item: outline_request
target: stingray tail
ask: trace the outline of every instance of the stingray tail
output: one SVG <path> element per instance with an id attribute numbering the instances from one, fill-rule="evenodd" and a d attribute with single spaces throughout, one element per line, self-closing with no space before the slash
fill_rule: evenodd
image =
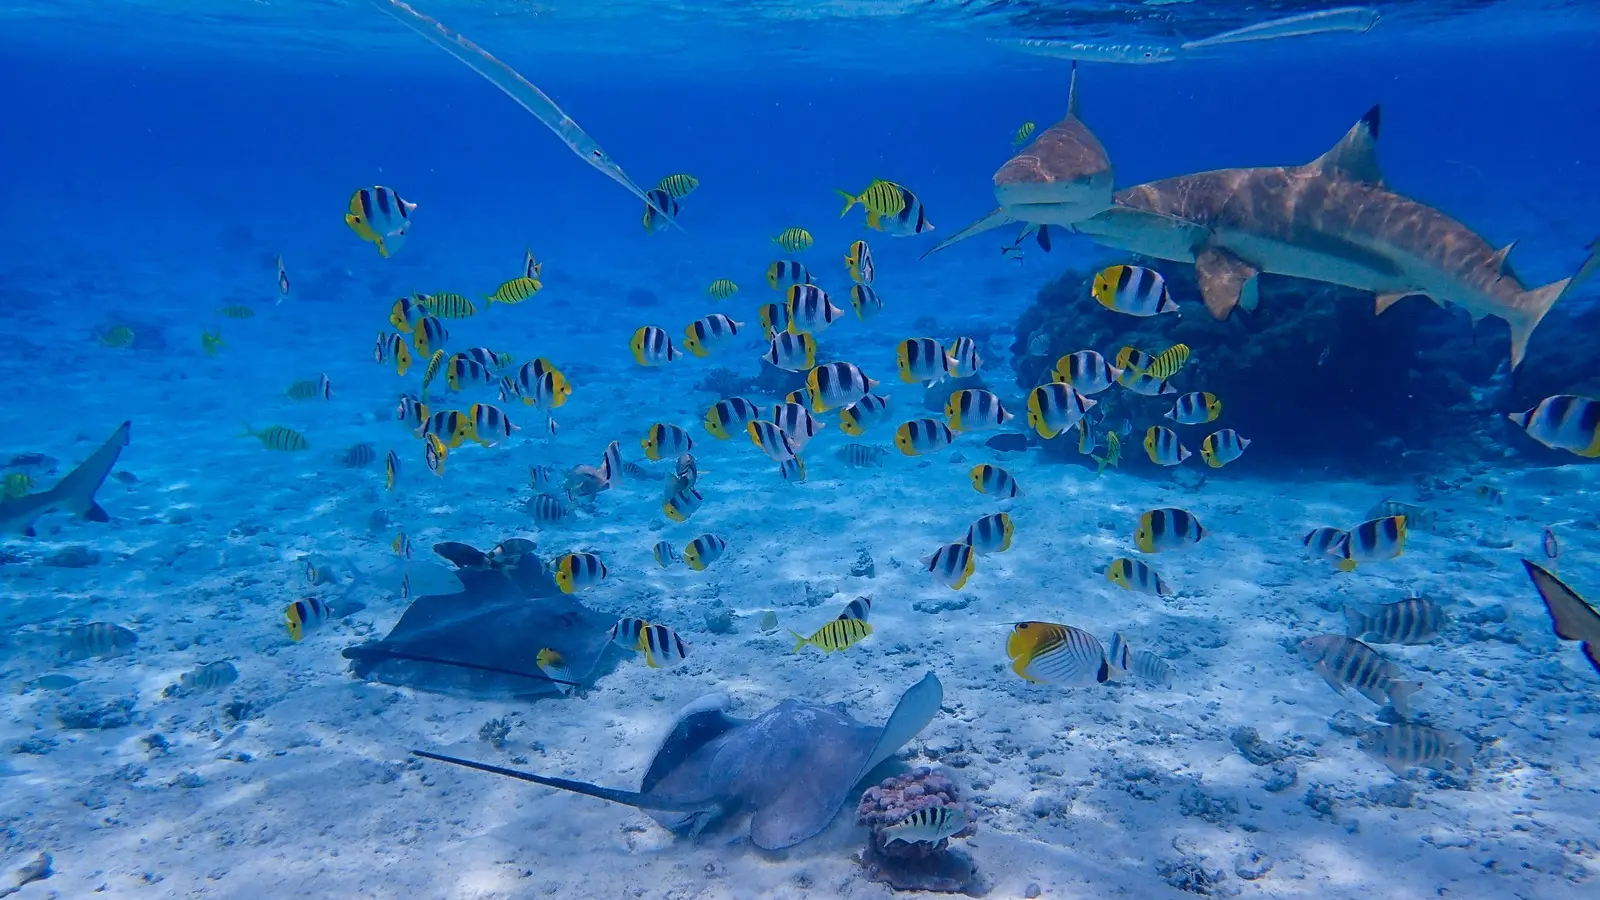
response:
<path id="1" fill-rule="evenodd" d="M 642 793 L 606 788 L 583 782 L 538 775 L 484 763 L 430 753 L 422 750 L 412 750 L 413 755 L 572 792 L 642 809 L 677 812 L 702 812 L 716 805 L 704 802 L 668 801 Z"/>
<path id="2" fill-rule="evenodd" d="M 1522 294 L 1517 305 L 1521 315 L 1510 320 L 1511 342 L 1511 362 L 1513 369 L 1517 368 L 1525 355 L 1527 343 L 1534 329 L 1553 306 L 1600 269 L 1600 239 L 1589 245 L 1590 254 L 1577 273 L 1569 278 L 1527 291 Z"/>

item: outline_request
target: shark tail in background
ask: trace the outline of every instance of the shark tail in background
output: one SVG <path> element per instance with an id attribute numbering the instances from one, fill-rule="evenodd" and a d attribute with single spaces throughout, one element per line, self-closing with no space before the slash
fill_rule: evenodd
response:
<path id="1" fill-rule="evenodd" d="M 1553 306 L 1590 277 L 1600 270 L 1600 238 L 1589 245 L 1590 254 L 1577 273 L 1566 279 L 1524 292 L 1518 305 L 1523 315 L 1518 319 L 1510 320 L 1511 342 L 1511 363 L 1513 370 L 1517 368 L 1525 355 L 1527 343 L 1533 331 Z"/>
<path id="2" fill-rule="evenodd" d="M 17 533 L 30 537 L 35 536 L 34 522 L 42 515 L 53 510 L 66 511 L 89 521 L 109 522 L 109 516 L 96 500 L 95 495 L 115 464 L 122 450 L 128 444 L 131 423 L 125 421 L 96 451 L 48 490 L 0 502 L 0 532 Z"/>

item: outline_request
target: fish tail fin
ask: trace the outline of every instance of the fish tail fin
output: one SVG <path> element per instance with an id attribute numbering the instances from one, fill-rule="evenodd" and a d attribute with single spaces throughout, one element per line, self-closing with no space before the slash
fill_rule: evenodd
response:
<path id="1" fill-rule="evenodd" d="M 1363 611 L 1351 605 L 1346 604 L 1342 609 L 1347 622 L 1346 636 L 1350 638 L 1358 638 L 1369 631 L 1370 617 Z"/>
<path id="2" fill-rule="evenodd" d="M 1424 683 L 1420 681 L 1396 681 L 1391 683 L 1387 691 L 1391 705 L 1397 713 L 1403 716 L 1409 715 L 1409 696 L 1423 689 Z"/>
<path id="3" fill-rule="evenodd" d="M 848 214 L 851 209 L 859 202 L 858 197 L 842 189 L 835 189 L 837 193 L 847 200 L 840 215 L 841 218 Z"/>
<path id="4" fill-rule="evenodd" d="M 795 638 L 795 645 L 790 653 L 799 653 L 802 648 L 808 643 L 808 638 L 792 630 L 790 632 Z"/>
<path id="5" fill-rule="evenodd" d="M 237 436 L 240 437 L 255 437 L 258 433 L 248 422 L 244 422 L 243 429 Z"/>
<path id="6" fill-rule="evenodd" d="M 1526 345 L 1532 332 L 1552 307 L 1574 289 L 1600 269 L 1600 238 L 1589 245 L 1590 254 L 1577 272 L 1569 278 L 1527 291 L 1520 296 L 1516 305 L 1520 317 L 1510 321 L 1511 337 L 1511 364 L 1514 371 L 1519 366 L 1526 352 Z"/>
<path id="7" fill-rule="evenodd" d="M 1354 559 L 1344 558 L 1335 563 L 1340 572 L 1351 572 L 1358 566 Z"/>

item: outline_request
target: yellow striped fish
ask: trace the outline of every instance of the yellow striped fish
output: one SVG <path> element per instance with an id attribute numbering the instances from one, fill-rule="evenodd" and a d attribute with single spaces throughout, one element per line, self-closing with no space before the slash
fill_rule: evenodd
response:
<path id="1" fill-rule="evenodd" d="M 471 300 L 460 294 L 450 293 L 428 295 L 420 294 L 416 297 L 429 314 L 440 318 L 453 319 L 467 318 L 475 315 L 477 309 Z"/>
<path id="2" fill-rule="evenodd" d="M 1018 149 L 1026 143 L 1032 135 L 1036 128 L 1036 123 L 1029 121 L 1022 124 L 1015 132 L 1013 138 L 1013 148 Z"/>
<path id="3" fill-rule="evenodd" d="M 696 177 L 685 173 L 677 173 L 662 178 L 654 188 L 663 191 L 675 200 L 681 200 L 697 189 L 700 183 Z"/>
<path id="4" fill-rule="evenodd" d="M 738 284 L 729 279 L 721 278 L 713 281 L 708 288 L 707 293 L 715 300 L 725 300 L 730 298 L 739 291 Z"/>
<path id="5" fill-rule="evenodd" d="M 1190 349 L 1186 344 L 1178 343 L 1159 354 L 1144 368 L 1135 367 L 1135 374 L 1145 374 L 1160 379 L 1166 379 L 1177 373 L 1189 359 L 1191 353 Z"/>
<path id="6" fill-rule="evenodd" d="M 502 304 L 513 305 L 524 301 L 534 295 L 542 289 L 542 283 L 533 277 L 521 276 L 504 282 L 491 294 L 485 298 L 490 305 L 497 302 Z"/>
<path id="7" fill-rule="evenodd" d="M 240 436 L 256 437 L 266 449 L 277 451 L 296 452 L 309 449 L 309 444 L 305 438 L 297 432 L 285 426 L 274 425 L 258 432 L 246 423 L 245 430 Z"/>
<path id="8" fill-rule="evenodd" d="M 812 235 L 805 229 L 797 227 L 791 227 L 784 230 L 771 240 L 776 243 L 783 249 L 792 252 L 801 252 L 810 248 L 814 242 Z"/>
<path id="9" fill-rule="evenodd" d="M 856 205 L 860 204 L 870 212 L 881 218 L 891 218 L 900 214 L 906 207 L 905 195 L 900 186 L 892 182 L 877 179 L 872 182 L 858 195 L 838 188 L 835 192 L 844 197 L 847 201 L 841 213 L 841 219 Z"/>
<path id="10" fill-rule="evenodd" d="M 832 619 L 808 637 L 791 630 L 790 633 L 795 637 L 795 644 L 791 652 L 798 653 L 808 644 L 816 647 L 826 654 L 846 650 L 873 633 L 873 626 L 862 618 Z"/>

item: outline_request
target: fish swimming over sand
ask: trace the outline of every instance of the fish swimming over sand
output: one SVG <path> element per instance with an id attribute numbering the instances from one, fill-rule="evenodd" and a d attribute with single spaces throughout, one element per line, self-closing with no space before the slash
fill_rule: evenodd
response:
<path id="1" fill-rule="evenodd" d="M 1047 230 L 1049 226 L 1073 226 L 1113 206 L 1113 168 L 1104 147 L 1079 116 L 1076 65 L 1074 61 L 1068 92 L 1067 115 L 1063 120 L 1040 132 L 997 171 L 992 179 L 998 209 L 927 251 L 924 258 L 970 236 L 995 228 L 1019 222 L 1039 226 L 1042 246 L 1048 246 Z"/>
<path id="2" fill-rule="evenodd" d="M 94 498 L 129 440 L 131 422 L 124 421 L 95 452 L 50 488 L 44 491 L 0 499 L 0 534 L 18 534 L 30 537 L 36 536 L 35 521 L 45 513 L 58 510 L 74 514 L 88 521 L 107 522 L 110 517 Z"/>
<path id="3" fill-rule="evenodd" d="M 1471 229 L 1438 210 L 1387 188 L 1375 156 L 1381 113 L 1375 105 L 1330 150 L 1307 165 L 1225 169 L 1158 180 L 1118 191 L 1112 207 L 1076 224 L 1074 229 L 1104 245 L 1160 259 L 1194 264 L 1205 306 L 1216 319 L 1226 319 L 1238 305 L 1253 310 L 1259 298 L 1258 276 L 1265 271 L 1375 292 L 1377 313 L 1414 294 L 1464 307 L 1475 321 L 1491 315 L 1510 324 L 1512 368 L 1522 362 L 1531 333 L 1552 306 L 1600 267 L 1600 244 L 1574 276 L 1537 288 L 1526 288 L 1507 263 L 1513 244 L 1497 250 Z"/>

